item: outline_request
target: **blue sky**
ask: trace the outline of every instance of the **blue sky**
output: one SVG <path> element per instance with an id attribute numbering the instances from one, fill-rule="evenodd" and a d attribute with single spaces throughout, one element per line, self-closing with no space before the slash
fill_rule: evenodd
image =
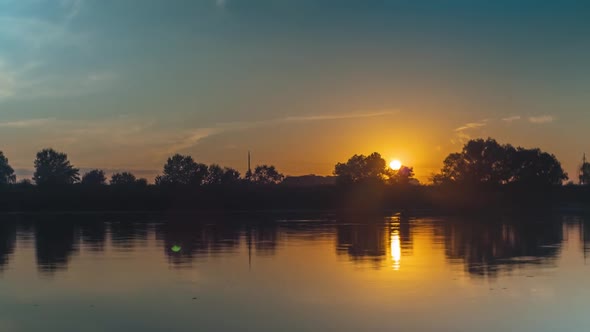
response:
<path id="1" fill-rule="evenodd" d="M 252 150 L 255 163 L 273 163 L 287 174 L 329 174 L 334 164 L 356 153 L 380 152 L 387 158 L 397 158 L 414 167 L 422 180 L 438 169 L 447 153 L 458 150 L 467 138 L 492 136 L 498 140 L 528 147 L 539 147 L 555 154 L 571 174 L 589 146 L 590 52 L 590 4 L 586 1 L 275 1 L 217 0 L 188 1 L 122 0 L 0 0 L 0 146 L 16 169 L 31 169 L 35 151 L 48 146 L 67 152 L 78 167 L 153 171 L 160 169 L 168 155 L 178 152 L 193 155 L 197 161 L 233 166 L 244 172 L 246 150 Z"/>

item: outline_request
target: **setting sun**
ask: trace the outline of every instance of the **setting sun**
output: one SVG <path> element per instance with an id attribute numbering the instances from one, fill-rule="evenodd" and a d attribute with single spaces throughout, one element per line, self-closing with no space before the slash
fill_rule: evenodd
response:
<path id="1" fill-rule="evenodd" d="M 395 170 L 399 170 L 401 168 L 402 164 L 399 160 L 392 160 L 389 165 L 391 169 Z"/>

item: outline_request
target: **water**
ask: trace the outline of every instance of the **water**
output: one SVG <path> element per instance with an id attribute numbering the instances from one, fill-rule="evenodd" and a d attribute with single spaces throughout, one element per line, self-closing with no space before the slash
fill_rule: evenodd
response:
<path id="1" fill-rule="evenodd" d="M 7 215 L 0 216 L 0 331 L 326 331 L 582 331 L 590 328 L 590 258 L 586 257 L 590 247 L 590 224 L 581 216 L 528 216 L 496 218 L 476 218 L 377 216 L 316 214 L 275 214 L 262 215 L 202 216 L 178 215 L 99 215 L 95 214 Z"/>

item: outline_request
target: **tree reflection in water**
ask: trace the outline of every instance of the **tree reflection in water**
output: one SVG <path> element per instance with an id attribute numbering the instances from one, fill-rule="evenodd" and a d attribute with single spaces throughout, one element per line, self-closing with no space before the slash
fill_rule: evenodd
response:
<path id="1" fill-rule="evenodd" d="M 590 252 L 590 225 L 584 217 L 570 217 L 500 218 L 495 220 L 488 218 L 420 218 L 395 215 L 385 217 L 377 215 L 307 215 L 303 218 L 299 216 L 266 215 L 200 216 L 109 215 L 80 214 L 76 215 L 5 215 L 0 226 L 0 269 L 4 269 L 11 262 L 18 239 L 34 238 L 36 263 L 39 271 L 50 276 L 56 271 L 67 269 L 72 257 L 82 249 L 99 254 L 106 254 L 110 248 L 120 251 L 142 250 L 153 237 L 173 268 L 190 268 L 195 261 L 246 250 L 253 256 L 274 256 L 281 248 L 282 244 L 291 239 L 298 241 L 334 241 L 336 253 L 359 265 L 380 269 L 385 267 L 403 271 L 404 257 L 414 256 L 415 232 L 430 231 L 434 245 L 440 245 L 448 264 L 460 264 L 472 276 L 494 277 L 501 273 L 533 264 L 553 264 L 561 249 L 564 223 L 578 225 L 584 253 Z"/>

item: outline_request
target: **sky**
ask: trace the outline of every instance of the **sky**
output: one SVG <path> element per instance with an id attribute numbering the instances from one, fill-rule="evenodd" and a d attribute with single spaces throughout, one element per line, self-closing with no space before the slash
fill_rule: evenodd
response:
<path id="1" fill-rule="evenodd" d="M 67 153 L 73 164 L 83 169 L 130 170 L 151 179 L 173 153 L 190 154 L 197 162 L 222 164 L 246 172 L 248 149 L 254 164 L 273 164 L 286 175 L 331 174 L 335 164 L 355 154 L 381 153 L 386 160 L 398 159 L 413 168 L 422 182 L 439 169 L 446 155 L 459 150 L 469 138 L 488 137 L 527 148 L 538 147 L 556 155 L 573 179 L 584 152 L 590 153 L 590 19 L 589 1 L 492 1 L 340 0 L 336 1 L 280 0 L 0 0 L 0 148 L 21 177 L 30 175 L 36 151 L 48 146 Z"/>

